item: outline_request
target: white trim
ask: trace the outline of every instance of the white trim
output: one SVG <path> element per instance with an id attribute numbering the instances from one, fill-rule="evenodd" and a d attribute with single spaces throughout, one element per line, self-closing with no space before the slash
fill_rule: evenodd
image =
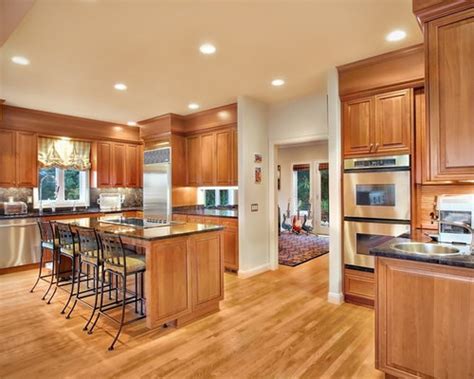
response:
<path id="1" fill-rule="evenodd" d="M 244 279 L 252 277 L 258 275 L 267 271 L 274 270 L 271 266 L 272 265 L 268 263 L 263 265 L 255 267 L 249 270 L 244 270 L 246 271 L 240 270 L 238 272 L 238 277 Z"/>
<path id="2" fill-rule="evenodd" d="M 313 206 L 312 210 L 313 214 L 313 223 L 314 233 L 319 234 L 329 235 L 329 226 L 322 226 L 321 223 L 321 178 L 321 174 L 319 168 L 319 163 L 328 163 L 328 159 L 325 160 L 317 160 L 313 162 L 314 166 L 313 168 L 314 180 Z M 316 191 L 318 192 L 316 195 Z"/>
<path id="3" fill-rule="evenodd" d="M 324 141 L 328 140 L 328 134 L 317 134 L 303 137 L 269 140 L 269 210 L 268 214 L 270 227 L 269 234 L 269 244 L 270 266 L 272 270 L 278 269 L 278 212 L 277 189 L 277 177 L 278 149 L 279 145 L 295 144 L 299 143 Z"/>
<path id="4" fill-rule="evenodd" d="M 334 304 L 339 305 L 343 303 L 344 303 L 344 297 L 342 293 L 337 293 L 329 292 L 327 298 L 328 302 Z"/>

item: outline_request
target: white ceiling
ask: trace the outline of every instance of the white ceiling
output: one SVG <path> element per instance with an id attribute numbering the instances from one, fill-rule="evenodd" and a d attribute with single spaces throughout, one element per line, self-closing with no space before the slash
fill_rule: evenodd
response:
<path id="1" fill-rule="evenodd" d="M 422 34 L 411 11 L 412 0 L 208 0 L 38 0 L 1 49 L 2 69 L 0 94 L 9 104 L 61 113 L 124 123 L 130 120 L 139 120 L 170 112 L 185 114 L 192 112 L 186 106 L 191 102 L 198 102 L 203 109 L 234 102 L 239 95 L 249 95 L 269 103 L 274 103 L 324 90 L 327 68 L 422 42 Z M 385 42 L 384 36 L 393 29 L 404 29 L 408 35 L 404 41 L 393 43 Z M 218 50 L 214 56 L 205 56 L 199 53 L 198 46 L 204 42 L 213 42 Z M 15 65 L 10 60 L 13 55 L 26 56 L 32 63 L 28 66 Z M 269 82 L 277 77 L 285 78 L 286 86 L 275 88 Z M 115 82 L 127 83 L 128 91 L 120 92 L 112 88 Z"/>

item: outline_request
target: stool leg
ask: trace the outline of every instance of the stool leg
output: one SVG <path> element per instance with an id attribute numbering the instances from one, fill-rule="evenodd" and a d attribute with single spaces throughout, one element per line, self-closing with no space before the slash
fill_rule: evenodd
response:
<path id="1" fill-rule="evenodd" d="M 102 270 L 102 274 L 101 293 L 99 307 L 99 312 L 98 312 L 95 320 L 92 326 L 88 332 L 88 334 L 92 334 L 95 327 L 98 321 L 102 310 L 103 304 L 104 285 L 105 279 L 105 274 L 107 274 L 103 271 Z"/>
<path id="2" fill-rule="evenodd" d="M 50 289 L 52 284 L 54 284 L 56 285 L 55 286 L 53 292 L 49 299 L 48 298 L 47 304 L 50 304 L 57 290 L 59 281 L 59 272 L 61 261 L 61 257 L 58 251 L 54 251 L 53 268 L 53 274 L 51 278 L 50 286 L 46 292 L 44 296 L 45 298 Z M 54 282 L 53 278 L 57 279 L 56 280 L 55 283 Z"/>
<path id="3" fill-rule="evenodd" d="M 144 273 L 143 271 L 140 275 L 140 298 L 141 296 L 140 303 L 140 314 L 143 315 L 144 315 L 143 307 L 144 291 Z"/>
<path id="4" fill-rule="evenodd" d="M 112 343 L 108 349 L 110 351 L 112 351 L 116 342 L 117 341 L 123 327 L 124 323 L 125 316 L 126 298 L 126 277 L 122 276 L 122 287 L 123 292 L 122 301 L 122 312 L 120 326 L 118 331 Z"/>
<path id="5" fill-rule="evenodd" d="M 90 316 L 86 324 L 83 329 L 84 331 L 88 330 L 88 327 L 92 320 L 94 316 L 97 309 L 99 293 L 99 268 L 98 266 L 94 266 L 94 285 L 95 295 L 94 306 Z"/>
<path id="6" fill-rule="evenodd" d="M 61 314 L 64 314 L 73 296 L 74 292 L 75 285 L 76 269 L 76 264 L 75 262 L 76 260 L 74 256 L 72 258 L 72 283 L 70 293 L 67 301 L 61 312 Z"/>
<path id="7" fill-rule="evenodd" d="M 66 317 L 66 319 L 69 319 L 78 301 L 79 293 L 80 295 L 81 284 L 82 266 L 82 262 L 80 256 L 78 258 L 79 267 L 78 270 L 77 278 L 78 276 L 77 290 L 74 302 L 71 308 Z M 89 273 L 89 268 L 87 271 L 88 275 Z M 88 277 L 87 279 L 87 284 L 88 282 Z M 73 289 L 70 291 L 73 292 Z"/>
<path id="8" fill-rule="evenodd" d="M 42 274 L 43 261 L 44 257 L 44 249 L 42 246 L 41 248 L 40 263 L 38 276 L 36 280 L 36 281 L 30 291 L 32 294 L 34 290 L 38 283 L 41 278 Z"/>
<path id="9" fill-rule="evenodd" d="M 135 297 L 134 301 L 135 305 L 135 313 L 138 313 L 138 273 L 136 273 L 134 274 L 135 284 Z"/>

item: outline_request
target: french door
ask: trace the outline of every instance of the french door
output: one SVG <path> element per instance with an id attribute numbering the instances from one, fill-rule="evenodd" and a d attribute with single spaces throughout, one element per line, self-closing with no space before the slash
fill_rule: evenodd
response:
<path id="1" fill-rule="evenodd" d="M 329 234 L 329 178 L 328 163 L 326 162 L 316 161 L 314 165 L 314 200 L 314 209 L 313 222 L 314 232 L 317 234 Z"/>

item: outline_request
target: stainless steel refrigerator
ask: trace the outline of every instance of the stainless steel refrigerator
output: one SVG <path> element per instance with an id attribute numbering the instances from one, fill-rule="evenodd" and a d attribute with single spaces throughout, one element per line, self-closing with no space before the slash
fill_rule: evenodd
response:
<path id="1" fill-rule="evenodd" d="M 171 149 L 169 145 L 165 145 L 151 149 L 145 150 L 144 155 L 144 168 L 143 173 L 144 177 L 143 184 L 143 201 L 144 217 L 154 217 L 169 220 L 171 219 Z"/>

